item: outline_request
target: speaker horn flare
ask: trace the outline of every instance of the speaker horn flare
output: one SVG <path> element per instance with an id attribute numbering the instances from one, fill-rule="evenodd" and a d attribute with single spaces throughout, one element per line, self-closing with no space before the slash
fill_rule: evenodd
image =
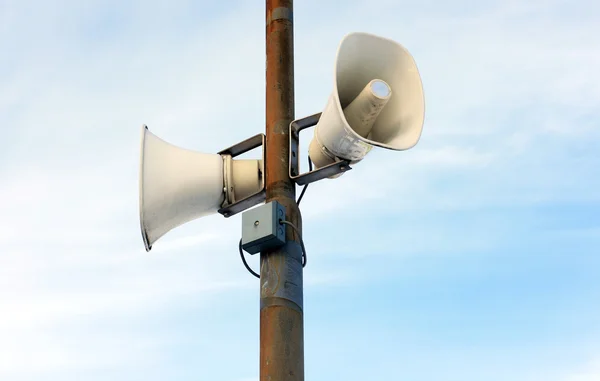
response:
<path id="1" fill-rule="evenodd" d="M 355 163 L 363 159 L 374 146 L 395 150 L 406 150 L 411 148 L 419 141 L 424 121 L 424 99 L 422 83 L 417 67 L 410 53 L 402 45 L 384 38 L 364 33 L 353 33 L 344 37 L 338 49 L 335 66 L 334 88 L 315 128 L 314 135 L 309 147 L 309 154 L 316 168 L 323 167 L 339 160 L 345 160 Z"/>
<path id="2" fill-rule="evenodd" d="M 216 213 L 224 207 L 232 205 L 255 194 L 259 194 L 264 187 L 263 170 L 263 160 L 234 160 L 231 154 L 208 154 L 177 147 L 161 139 L 149 131 L 146 126 L 142 126 L 139 187 L 140 225 L 146 251 L 150 250 L 154 242 L 171 230 L 187 222 Z"/>

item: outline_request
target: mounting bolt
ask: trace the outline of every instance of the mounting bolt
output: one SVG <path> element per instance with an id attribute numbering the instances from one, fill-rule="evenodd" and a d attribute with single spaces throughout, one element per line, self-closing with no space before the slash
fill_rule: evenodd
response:
<path id="1" fill-rule="evenodd" d="M 257 219 L 254 223 L 254 226 L 259 226 L 260 223 Z"/>

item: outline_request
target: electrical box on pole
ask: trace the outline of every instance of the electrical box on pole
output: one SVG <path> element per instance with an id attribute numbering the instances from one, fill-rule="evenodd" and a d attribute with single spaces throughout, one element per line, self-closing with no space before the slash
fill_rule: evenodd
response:
<path id="1" fill-rule="evenodd" d="M 242 248 L 250 254 L 254 254 L 281 246 L 286 243 L 285 236 L 285 226 L 279 222 L 285 219 L 285 207 L 276 201 L 272 201 L 263 205 L 247 211 L 242 214 Z"/>

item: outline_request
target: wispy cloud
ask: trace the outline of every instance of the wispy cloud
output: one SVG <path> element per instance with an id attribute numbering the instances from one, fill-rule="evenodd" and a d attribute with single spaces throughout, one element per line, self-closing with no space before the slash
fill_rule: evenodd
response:
<path id="1" fill-rule="evenodd" d="M 565 381 L 594 381 L 600 379 L 600 358 L 596 358 L 588 362 L 582 370 L 575 372 L 571 375 L 566 378 Z"/>

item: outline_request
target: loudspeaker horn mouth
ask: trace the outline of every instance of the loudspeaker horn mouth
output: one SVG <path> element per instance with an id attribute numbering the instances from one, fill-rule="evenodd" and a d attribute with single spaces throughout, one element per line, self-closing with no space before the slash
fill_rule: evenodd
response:
<path id="1" fill-rule="evenodd" d="M 143 240 L 145 247 L 146 252 L 150 251 L 152 247 L 149 243 L 148 235 L 144 226 L 144 222 L 143 203 L 144 199 L 143 195 L 144 173 L 143 169 L 144 161 L 144 149 L 146 133 L 148 129 L 147 125 L 142 125 L 141 134 L 140 160 L 139 167 L 139 201 L 140 227 Z"/>

